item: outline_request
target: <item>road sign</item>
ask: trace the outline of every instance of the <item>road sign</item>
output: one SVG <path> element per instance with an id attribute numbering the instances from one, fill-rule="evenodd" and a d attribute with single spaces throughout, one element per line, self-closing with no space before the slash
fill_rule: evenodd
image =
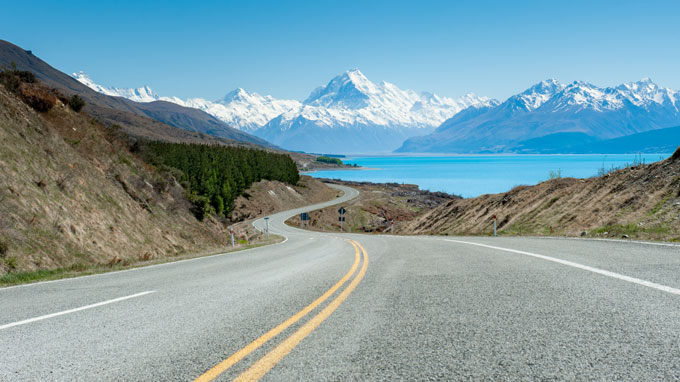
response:
<path id="1" fill-rule="evenodd" d="M 303 212 L 301 215 L 301 220 L 303 221 L 307 221 L 309 220 L 309 216 L 307 212 Z"/>
<path id="2" fill-rule="evenodd" d="M 345 208 L 344 207 L 340 207 L 340 209 L 338 211 L 340 215 L 344 215 L 346 212 Z"/>
<path id="3" fill-rule="evenodd" d="M 345 217 L 344 216 L 340 216 L 339 219 L 340 222 L 344 222 L 345 221 Z"/>

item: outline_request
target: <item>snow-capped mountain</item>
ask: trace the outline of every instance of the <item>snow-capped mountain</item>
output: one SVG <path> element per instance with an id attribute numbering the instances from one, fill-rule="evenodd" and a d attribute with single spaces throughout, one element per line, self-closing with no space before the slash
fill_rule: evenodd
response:
<path id="1" fill-rule="evenodd" d="M 107 95 L 127 98 L 136 102 L 142 102 L 165 101 L 174 103 L 179 105 L 198 109 L 210 114 L 231 126 L 251 133 L 265 125 L 270 120 L 280 114 L 301 107 L 301 102 L 294 100 L 281 100 L 268 96 L 262 96 L 256 93 L 250 93 L 240 88 L 229 93 L 224 97 L 214 102 L 200 98 L 191 98 L 184 100 L 177 97 L 162 97 L 157 95 L 147 86 L 136 89 L 128 88 L 103 87 L 94 82 L 88 75 L 81 71 L 72 75 L 75 79 L 94 90 Z"/>
<path id="2" fill-rule="evenodd" d="M 155 95 L 147 86 L 139 89 L 108 88 L 98 85 L 82 72 L 72 75 L 79 81 L 95 90 L 109 95 L 125 97 L 140 102 L 165 101 L 202 110 L 235 127 L 249 132 L 287 149 L 314 152 L 386 152 L 397 148 L 406 138 L 429 133 L 447 119 L 466 108 L 495 106 L 499 101 L 470 94 L 456 99 L 441 97 L 435 94 L 401 89 L 387 82 L 376 84 L 367 79 L 359 70 L 355 69 L 336 76 L 326 85 L 315 89 L 305 101 L 283 100 L 248 92 L 240 88 L 215 101 L 210 101 L 200 98 L 181 99 L 177 97 L 162 97 Z"/>
<path id="3" fill-rule="evenodd" d="M 405 152 L 569 152 L 569 148 L 595 141 L 620 137 L 656 129 L 680 125 L 680 92 L 661 87 L 646 78 L 639 81 L 612 87 L 601 88 L 585 82 L 578 81 L 565 85 L 553 80 L 542 81 L 521 93 L 510 97 L 498 106 L 460 113 L 445 122 L 430 135 L 408 139 L 398 151 Z"/>
<path id="4" fill-rule="evenodd" d="M 104 87 L 95 83 L 86 73 L 81 71 L 71 74 L 74 78 L 83 84 L 98 92 L 111 96 L 123 97 L 136 102 L 151 102 L 161 99 L 147 86 L 136 88 L 128 88 Z"/>
<path id="5" fill-rule="evenodd" d="M 441 97 L 428 93 L 419 93 L 409 90 L 402 90 L 392 84 L 385 82 L 376 84 L 367 79 L 359 70 L 353 69 L 334 77 L 327 85 L 315 89 L 299 108 L 283 113 L 270 121 L 254 134 L 286 149 L 330 153 L 384 152 L 397 148 L 408 137 L 425 134 L 431 131 L 443 121 L 470 106 L 478 107 L 496 105 L 497 101 L 471 94 L 455 99 Z"/>
<path id="6" fill-rule="evenodd" d="M 277 99 L 269 95 L 265 96 L 245 91 L 244 89 L 238 88 L 218 100 L 213 102 L 199 98 L 191 98 L 184 101 L 176 97 L 163 97 L 161 99 L 188 107 L 196 108 L 204 111 L 218 118 L 228 124 L 236 128 L 252 133 L 260 128 L 273 118 L 285 112 L 299 108 L 301 103 L 295 100 L 283 100 Z"/>

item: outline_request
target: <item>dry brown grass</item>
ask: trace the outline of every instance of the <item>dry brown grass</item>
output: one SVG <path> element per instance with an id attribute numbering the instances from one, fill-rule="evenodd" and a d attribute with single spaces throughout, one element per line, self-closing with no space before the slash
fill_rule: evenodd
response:
<path id="1" fill-rule="evenodd" d="M 13 94 L 0 86 L 0 169 L 0 242 L 4 246 L 0 258 L 0 279 L 33 280 L 40 277 L 52 277 L 56 274 L 74 274 L 99 269 L 113 269 L 143 263 L 151 263 L 203 253 L 207 254 L 231 249 L 228 233 L 229 221 L 210 218 L 201 224 L 192 214 L 183 188 L 168 174 L 162 174 L 130 153 L 125 145 L 112 137 L 109 129 L 83 113 L 77 113 L 57 98 L 54 108 L 45 113 L 36 113 Z M 327 198 L 328 187 L 313 182 L 295 189 L 300 196 L 279 204 L 263 202 L 257 189 L 249 190 L 254 200 L 245 202 L 246 210 L 234 212 L 241 218 L 253 218 L 262 214 L 306 204 L 311 200 Z M 251 246 L 258 236 L 252 233 L 247 242 Z M 286 187 L 278 183 L 271 187 Z"/>
<path id="2" fill-rule="evenodd" d="M 664 240 L 680 240 L 680 155 L 677 151 L 672 158 L 648 165 L 633 166 L 598 177 L 583 179 L 566 178 L 549 180 L 534 186 L 519 186 L 505 193 L 485 195 L 475 198 L 453 201 L 437 208 L 417 218 L 402 229 L 402 233 L 472 235 L 487 235 L 492 233 L 493 215 L 497 215 L 499 233 L 514 235 L 559 235 L 580 236 L 585 230 L 587 236 L 615 237 L 627 236 L 633 238 Z"/>

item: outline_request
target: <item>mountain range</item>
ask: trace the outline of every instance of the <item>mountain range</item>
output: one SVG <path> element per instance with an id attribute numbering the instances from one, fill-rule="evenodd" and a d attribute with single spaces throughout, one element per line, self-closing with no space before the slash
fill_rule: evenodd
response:
<path id="1" fill-rule="evenodd" d="M 431 132 L 444 121 L 467 107 L 487 107 L 496 105 L 499 101 L 470 94 L 454 99 L 426 92 L 418 93 L 411 90 L 403 90 L 388 82 L 372 83 L 358 68 L 345 72 L 331 79 L 328 84 L 317 88 L 303 101 L 278 99 L 248 92 L 240 88 L 230 92 L 224 97 L 213 102 L 200 98 L 181 99 L 177 97 L 160 97 L 147 87 L 134 89 L 122 88 L 108 88 L 98 85 L 82 72 L 74 73 L 73 77 L 90 88 L 104 94 L 114 95 L 141 102 L 165 101 L 202 110 L 228 124 L 289 150 L 331 153 L 388 152 L 397 149 L 406 138 Z"/>
<path id="2" fill-rule="evenodd" d="M 554 79 L 542 81 L 503 102 L 471 94 L 455 99 L 401 89 L 387 82 L 373 83 L 361 71 L 354 69 L 342 73 L 316 89 L 303 101 L 283 100 L 248 92 L 240 88 L 213 102 L 199 98 L 184 100 L 174 97 L 158 97 L 147 87 L 133 89 L 101 87 L 81 72 L 73 75 L 82 83 L 99 92 L 142 102 L 164 101 L 201 110 L 228 124 L 288 150 L 325 153 L 425 152 L 434 153 L 578 153 L 604 149 L 608 152 L 654 151 L 670 145 L 654 140 L 675 137 L 678 129 L 670 129 L 634 138 L 639 134 L 680 125 L 680 92 L 657 85 L 648 78 L 612 87 L 600 87 L 581 81 L 564 84 Z"/>
<path id="3" fill-rule="evenodd" d="M 103 93 L 93 89 L 70 76 L 56 69 L 35 55 L 30 50 L 26 50 L 7 41 L 0 40 L 0 69 L 15 67 L 19 70 L 31 71 L 44 85 L 55 89 L 67 96 L 78 95 L 86 101 L 84 109 L 90 116 L 110 126 L 117 126 L 124 132 L 133 137 L 174 142 L 195 142 L 232 145 L 243 145 L 276 148 L 266 141 L 231 127 L 216 117 L 199 110 L 164 101 L 144 102 L 137 102 L 124 98 Z"/>
<path id="4" fill-rule="evenodd" d="M 495 106 L 464 110 L 447 120 L 431 134 L 406 140 L 397 152 L 484 153 L 511 152 L 522 153 L 571 152 L 577 148 L 597 142 L 680 125 L 680 92 L 659 86 L 646 77 L 639 81 L 612 87 L 601 88 L 591 84 L 579 81 L 564 85 L 553 79 L 543 81 Z"/>

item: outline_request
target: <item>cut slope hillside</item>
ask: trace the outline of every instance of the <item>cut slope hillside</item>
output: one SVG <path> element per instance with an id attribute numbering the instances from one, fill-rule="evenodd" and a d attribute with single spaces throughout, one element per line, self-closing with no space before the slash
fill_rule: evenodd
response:
<path id="1" fill-rule="evenodd" d="M 680 147 L 672 157 L 652 164 L 632 166 L 597 177 L 585 179 L 563 178 L 550 180 L 534 186 L 518 186 L 505 193 L 483 195 L 475 198 L 454 200 L 432 210 L 399 228 L 401 233 L 472 235 L 487 235 L 492 233 L 493 216 L 497 215 L 499 234 L 559 235 L 609 237 L 632 237 L 645 239 L 680 240 Z"/>
<path id="2" fill-rule="evenodd" d="M 117 133 L 84 114 L 75 112 L 56 97 L 54 108 L 39 114 L 0 85 L 0 218 L 0 284 L 7 282 L 5 277 L 31 271 L 64 269 L 76 272 L 99 266 L 114 267 L 157 259 L 219 251 L 228 248 L 228 220 L 209 218 L 202 223 L 196 219 L 184 188 L 168 173 L 161 173 L 131 154 L 127 147 L 111 136 Z M 314 184 L 294 188 L 305 197 L 280 204 L 286 208 L 298 207 L 319 196 L 314 192 L 331 191 L 317 181 L 306 179 Z M 274 206 L 264 211 L 247 211 L 240 215 L 257 216 L 259 212 L 271 212 L 279 206 Z M 248 193 L 256 196 L 261 185 L 257 183 Z M 232 216 L 237 221 L 242 216 Z"/>

